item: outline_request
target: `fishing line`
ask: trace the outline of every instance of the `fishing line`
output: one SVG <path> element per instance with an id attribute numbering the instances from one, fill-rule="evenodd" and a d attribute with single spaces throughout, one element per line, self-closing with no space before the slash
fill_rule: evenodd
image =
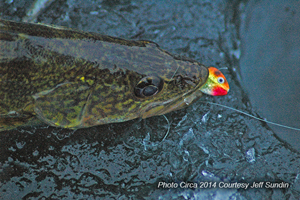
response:
<path id="1" fill-rule="evenodd" d="M 300 128 L 296 128 L 280 124 L 266 120 L 262 119 L 263 118 L 256 117 L 250 114 L 240 110 L 230 107 L 220 104 L 211 102 L 203 101 L 199 101 L 201 102 L 210 104 L 215 105 L 229 109 L 240 113 L 250 117 L 258 120 L 264 122 L 274 125 L 285 128 L 293 130 L 300 131 Z"/>
<path id="2" fill-rule="evenodd" d="M 167 120 L 168 124 L 168 128 L 167 132 L 164 137 L 161 141 L 162 142 L 165 140 L 169 133 L 170 129 L 170 124 L 168 118 L 164 115 L 163 115 L 166 120 Z"/>
<path id="3" fill-rule="evenodd" d="M 226 67 L 221 67 L 223 68 L 219 68 L 217 69 L 222 70 L 223 69 L 228 70 L 228 68 Z"/>

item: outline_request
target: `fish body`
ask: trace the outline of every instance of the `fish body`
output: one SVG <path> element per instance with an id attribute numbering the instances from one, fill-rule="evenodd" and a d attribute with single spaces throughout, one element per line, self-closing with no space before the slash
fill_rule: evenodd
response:
<path id="1" fill-rule="evenodd" d="M 75 129 L 110 123 L 122 122 L 140 117 L 145 118 L 157 115 L 161 115 L 187 106 L 202 96 L 201 88 L 205 86 L 204 90 L 211 91 L 212 85 L 207 85 L 210 71 L 207 67 L 193 60 L 173 55 L 159 47 L 156 43 L 148 41 L 134 41 L 93 33 L 86 32 L 48 25 L 27 23 L 20 23 L 0 19 L 0 130 L 7 130 L 22 125 L 29 125 L 43 122 L 52 126 Z M 227 93 L 229 87 L 225 77 L 221 74 L 225 83 L 216 83 L 217 86 Z"/>

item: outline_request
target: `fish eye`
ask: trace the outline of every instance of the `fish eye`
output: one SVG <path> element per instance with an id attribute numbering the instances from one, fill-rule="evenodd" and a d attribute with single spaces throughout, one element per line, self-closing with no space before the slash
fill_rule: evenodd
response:
<path id="1" fill-rule="evenodd" d="M 216 80 L 219 81 L 217 82 L 221 84 L 225 82 L 224 78 L 220 77 Z"/>
<path id="2" fill-rule="evenodd" d="M 158 90 L 159 89 L 155 86 L 151 85 L 146 87 L 145 87 L 142 92 L 143 92 L 143 95 L 148 97 L 149 96 L 155 95 Z"/>
<path id="3" fill-rule="evenodd" d="M 162 90 L 164 82 L 160 77 L 154 76 L 148 76 L 143 78 L 142 78 L 135 87 L 134 90 L 134 92 L 137 97 L 144 98 L 156 95 L 158 93 Z"/>

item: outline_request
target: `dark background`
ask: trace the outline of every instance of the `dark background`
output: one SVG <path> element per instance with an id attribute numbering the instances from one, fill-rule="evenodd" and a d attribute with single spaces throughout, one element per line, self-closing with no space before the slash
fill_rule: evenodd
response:
<path id="1" fill-rule="evenodd" d="M 171 124 L 170 132 L 166 140 L 161 141 L 166 132 L 168 125 L 164 117 L 160 116 L 143 120 L 139 120 L 72 131 L 44 126 L 21 128 L 11 131 L 0 132 L 0 194 L 2 199 L 121 199 L 168 199 L 172 198 L 177 199 L 299 199 L 299 149 L 285 137 L 278 138 L 268 125 L 230 110 L 198 101 L 186 109 L 166 114 Z M 58 25 L 125 38 L 152 40 L 168 51 L 195 59 L 208 66 L 212 65 L 222 69 L 231 87 L 229 94 L 224 97 L 214 97 L 204 96 L 201 100 L 214 102 L 233 107 L 255 115 L 259 114 L 263 117 L 265 107 L 259 108 L 259 103 L 251 107 L 253 94 L 246 88 L 245 77 L 254 70 L 249 70 L 244 73 L 244 69 L 258 69 L 258 65 L 245 63 L 242 59 L 246 59 L 248 48 L 244 46 L 249 40 L 241 35 L 245 21 L 257 4 L 245 1 L 128 1 L 99 1 L 59 0 L 53 2 L 37 16 L 36 22 Z M 187 181 L 191 182 L 210 181 L 247 182 L 251 184 L 255 181 L 286 182 L 291 184 L 290 189 L 239 189 L 157 189 L 158 181 L 175 182 Z M 21 21 L 34 1 L 7 1 L 0 1 L 0 18 Z M 290 3 L 287 10 L 299 18 L 299 11 Z M 270 53 L 271 47 L 258 54 Z M 260 32 L 253 31 L 254 34 L 262 35 Z M 242 67 L 238 66 L 240 57 Z M 298 135 L 299 131 L 292 134 Z"/>
<path id="2" fill-rule="evenodd" d="M 300 128 L 300 47 L 300 2 L 296 0 L 282 1 L 266 0 L 264 1 L 250 1 L 246 9 L 245 15 L 242 18 L 240 29 L 242 55 L 240 60 L 241 72 L 245 88 L 249 93 L 249 97 L 252 104 L 263 117 L 271 121 L 290 126 Z M 300 150 L 300 137 L 299 132 L 271 125 L 270 126 L 278 136 L 289 143 L 298 151 Z"/>

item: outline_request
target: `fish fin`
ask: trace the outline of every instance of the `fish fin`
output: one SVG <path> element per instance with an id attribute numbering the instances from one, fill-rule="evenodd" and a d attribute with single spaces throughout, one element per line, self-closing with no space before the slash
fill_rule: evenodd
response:
<path id="1" fill-rule="evenodd" d="M 80 127 L 82 118 L 86 104 L 91 93 L 91 87 L 85 84 L 74 82 L 68 82 L 57 85 L 55 88 L 32 95 L 35 100 L 34 106 L 34 110 L 38 118 L 44 122 L 52 126 L 60 127 L 65 128 L 71 128 L 75 129 Z"/>

